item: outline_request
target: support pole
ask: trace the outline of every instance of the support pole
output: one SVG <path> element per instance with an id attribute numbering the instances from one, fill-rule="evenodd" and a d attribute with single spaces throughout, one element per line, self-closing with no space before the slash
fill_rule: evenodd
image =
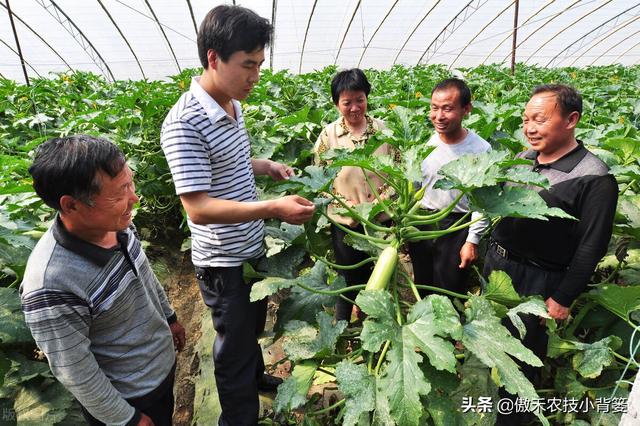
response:
<path id="1" fill-rule="evenodd" d="M 514 75 L 515 71 L 516 53 L 517 34 L 518 22 L 519 0 L 515 0 L 514 20 L 513 29 L 512 47 L 511 68 L 511 75 Z"/>
<path id="2" fill-rule="evenodd" d="M 17 50 L 19 55 L 24 76 L 25 80 L 27 86 L 30 86 L 29 78 L 27 73 L 25 61 L 22 53 L 13 17 L 13 13 L 12 13 L 9 0 L 6 0 L 6 4 L 8 13 L 10 20 L 13 33 L 16 44 Z"/>

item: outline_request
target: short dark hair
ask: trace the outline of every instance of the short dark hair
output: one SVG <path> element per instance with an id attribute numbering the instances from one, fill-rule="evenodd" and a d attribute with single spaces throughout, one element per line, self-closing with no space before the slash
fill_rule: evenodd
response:
<path id="1" fill-rule="evenodd" d="M 344 70 L 337 73 L 333 78 L 331 82 L 331 93 L 334 104 L 338 104 L 340 94 L 344 91 L 363 91 L 368 98 L 371 88 L 371 86 L 366 76 L 362 70 L 357 68 Z"/>
<path id="2" fill-rule="evenodd" d="M 562 113 L 565 117 L 575 111 L 579 113 L 579 117 L 581 117 L 583 108 L 582 98 L 579 92 L 571 86 L 563 84 L 543 84 L 535 87 L 532 92 L 531 96 L 546 92 L 553 93 Z"/>
<path id="3" fill-rule="evenodd" d="M 88 205 L 92 205 L 93 196 L 101 191 L 101 184 L 98 172 L 101 171 L 113 178 L 123 170 L 126 162 L 125 156 L 118 147 L 107 139 L 85 135 L 75 135 L 66 137 L 49 139 L 38 147 L 33 163 L 28 169 L 33 179 L 33 186 L 36 192 L 45 203 L 56 210 L 61 211 L 60 198 L 64 195 L 69 195 L 83 202 Z"/>
<path id="4" fill-rule="evenodd" d="M 463 80 L 456 78 L 449 78 L 442 81 L 435 85 L 431 92 L 432 97 L 436 91 L 440 91 L 447 90 L 452 88 L 457 90 L 459 95 L 459 100 L 462 107 L 467 106 L 471 101 L 471 91 L 467 84 Z"/>
<path id="5" fill-rule="evenodd" d="M 268 20 L 261 17 L 251 10 L 240 6 L 221 5 L 210 10 L 200 25 L 197 37 L 198 54 L 203 68 L 208 69 L 207 52 L 212 48 L 225 63 L 231 55 L 237 51 L 251 52 L 263 48 L 270 43 L 273 29 Z"/>

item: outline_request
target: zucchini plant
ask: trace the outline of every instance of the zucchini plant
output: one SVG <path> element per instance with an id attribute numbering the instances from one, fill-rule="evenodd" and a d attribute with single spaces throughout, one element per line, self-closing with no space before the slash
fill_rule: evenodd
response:
<path id="1" fill-rule="evenodd" d="M 525 185 L 545 187 L 549 184 L 541 175 L 514 166 L 530 162 L 513 158 L 510 152 L 497 151 L 475 156 L 465 156 L 444 166 L 437 187 L 458 191 L 458 198 L 442 211 L 427 213 L 419 208 L 425 190 L 415 190 L 414 182 L 421 180 L 420 164 L 432 149 L 426 146 L 425 134 L 410 133 L 411 111 L 396 106 L 387 132 L 369 140 L 364 147 L 349 152 L 344 150 L 326 153 L 331 165 L 327 170 L 308 165 L 303 176 L 292 178 L 281 186 L 309 196 L 325 196 L 342 206 L 342 214 L 350 216 L 363 225 L 364 233 L 359 233 L 332 220 L 321 206 L 317 226 L 329 223 L 345 232 L 351 245 L 370 254 L 370 258 L 357 265 L 340 266 L 319 255 L 307 278 L 318 278 L 314 286 L 297 280 L 269 279 L 255 284 L 251 296 L 255 300 L 296 284 L 306 291 L 320 295 L 342 297 L 350 290 L 361 290 L 355 302 L 367 316 L 361 327 L 349 327 L 343 320 L 333 324 L 328 313 L 319 310 L 311 322 L 296 320 L 288 322 L 282 329 L 284 351 L 293 365 L 291 375 L 281 386 L 274 404 L 275 411 L 289 411 L 315 402 L 306 398 L 314 379 L 336 383 L 341 398 L 329 407 L 306 411 L 305 422 L 324 424 L 322 417 L 332 412 L 346 425 L 373 424 L 416 425 L 428 419 L 435 424 L 456 424 L 462 420 L 462 398 L 480 390 L 470 388 L 469 378 L 487 383 L 486 396 L 496 395 L 497 386 L 491 377 L 509 392 L 530 400 L 539 398 L 536 390 L 520 371 L 514 359 L 540 368 L 542 362 L 501 324 L 501 317 L 507 316 L 522 330 L 517 313 L 534 314 L 548 318 L 543 300 L 539 297 L 521 299 L 513 289 L 506 274 L 495 271 L 479 293 L 459 294 L 431 286 L 415 284 L 398 260 L 398 249 L 408 242 L 437 238 L 471 225 L 467 215 L 447 229 L 424 231 L 416 226 L 437 223 L 448 215 L 463 195 L 470 198 L 471 208 L 496 221 L 505 216 L 530 217 L 544 220 L 547 216 L 570 217 L 561 210 L 547 207 L 539 194 Z M 374 186 L 368 183 L 377 201 L 351 207 L 341 197 L 331 193 L 329 186 L 341 166 L 359 167 L 380 177 L 396 194 L 389 199 L 383 199 Z M 367 284 L 345 287 L 343 281 L 329 271 L 356 267 L 369 260 L 376 263 Z M 399 163 L 387 156 L 374 156 L 373 152 L 384 142 L 392 144 L 401 154 Z M 375 220 L 382 212 L 392 219 L 392 225 L 384 226 Z M 434 292 L 423 299 L 419 289 Z M 508 181 L 522 186 L 503 186 Z M 537 413 L 542 421 L 547 422 L 542 413 Z M 311 243 L 308 251 L 315 253 Z"/>

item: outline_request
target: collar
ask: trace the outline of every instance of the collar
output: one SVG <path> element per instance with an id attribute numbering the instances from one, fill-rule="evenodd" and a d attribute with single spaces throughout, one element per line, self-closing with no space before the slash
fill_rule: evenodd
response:
<path id="1" fill-rule="evenodd" d="M 215 123 L 222 120 L 226 117 L 233 122 L 240 121 L 241 113 L 241 108 L 239 102 L 232 98 L 232 102 L 237 120 L 236 120 L 229 116 L 226 112 L 202 87 L 199 83 L 200 77 L 197 76 L 192 78 L 189 91 L 203 108 L 212 123 Z"/>
<path id="2" fill-rule="evenodd" d="M 377 130 L 373 120 L 369 115 L 365 114 L 365 118 L 367 125 L 365 132 L 361 136 L 356 139 L 360 140 L 365 139 L 374 134 Z M 338 128 L 336 133 L 338 137 L 348 134 L 350 135 L 350 132 L 346 124 L 344 117 L 341 117 L 339 123 Z"/>
<path id="3" fill-rule="evenodd" d="M 52 233 L 55 240 L 63 247 L 103 268 L 110 260 L 119 248 L 106 249 L 90 243 L 79 238 L 69 232 L 64 226 L 57 214 L 52 227 Z M 117 234 L 117 240 L 121 246 L 127 247 L 129 235 L 126 231 L 119 231 Z"/>
<path id="4" fill-rule="evenodd" d="M 540 164 L 537 159 L 539 153 L 533 150 L 529 150 L 525 153 L 524 157 L 530 160 L 534 160 L 534 167 L 547 168 L 551 168 L 567 173 L 571 172 L 584 157 L 588 152 L 581 140 L 577 140 L 578 146 L 557 160 L 551 163 Z"/>

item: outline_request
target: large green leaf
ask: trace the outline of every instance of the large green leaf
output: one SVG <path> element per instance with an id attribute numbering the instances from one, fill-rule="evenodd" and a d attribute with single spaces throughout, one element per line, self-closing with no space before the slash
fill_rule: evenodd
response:
<path id="1" fill-rule="evenodd" d="M 299 287 L 293 287 L 289 296 L 280 304 L 277 315 L 277 319 L 274 329 L 277 335 L 283 332 L 285 325 L 291 320 L 300 320 L 309 323 L 314 323 L 316 318 L 316 313 L 327 308 L 334 306 L 337 296 L 313 293 Z M 332 276 L 328 273 L 328 269 L 321 262 L 317 262 L 313 268 L 316 279 L 305 280 L 304 284 L 311 288 L 318 290 L 333 290 L 340 289 L 345 287 L 345 280 L 340 276 Z M 311 272 L 303 276 L 309 276 Z"/>
<path id="2" fill-rule="evenodd" d="M 327 273 L 326 266 L 321 262 L 317 262 L 310 271 L 296 278 L 288 279 L 277 277 L 268 277 L 253 284 L 250 295 L 250 299 L 252 302 L 260 300 L 273 294 L 282 289 L 288 288 L 298 284 L 298 283 L 308 287 L 319 287 L 319 285 L 327 282 L 325 278 Z M 329 289 L 325 284 L 325 290 Z"/>
<path id="3" fill-rule="evenodd" d="M 11 288 L 4 288 L 0 287 L 0 346 L 8 344 L 21 344 L 32 343 L 33 339 L 29 330 L 24 320 L 24 316 L 21 310 L 20 298 L 17 289 Z"/>
<path id="4" fill-rule="evenodd" d="M 463 424 L 464 421 L 460 412 L 461 403 L 452 397 L 453 392 L 459 387 L 458 370 L 454 373 L 438 370 L 426 363 L 422 363 L 421 367 L 426 379 L 431 385 L 431 391 L 427 396 L 422 398 L 422 402 L 431 419 L 436 426 L 445 426 Z"/>
<path id="5" fill-rule="evenodd" d="M 283 339 L 283 349 L 292 361 L 296 361 L 314 358 L 321 358 L 333 354 L 337 340 L 340 335 L 346 327 L 347 323 L 342 320 L 333 325 L 331 316 L 324 312 L 318 312 L 316 316 L 316 321 L 319 327 L 318 329 L 303 321 L 293 320 L 286 324 Z"/>
<path id="6" fill-rule="evenodd" d="M 67 391 L 59 382 L 51 380 L 46 380 L 41 382 L 32 382 L 20 388 L 15 398 L 14 409 L 17 415 L 18 424 L 28 426 L 54 425 L 77 424 L 84 420 L 81 415 L 80 408 L 72 394 Z"/>
<path id="7" fill-rule="evenodd" d="M 498 389 L 491 377 L 491 370 L 472 353 L 468 353 L 461 368 L 459 373 L 460 379 L 458 387 L 449 394 L 456 411 L 462 416 L 466 425 L 491 426 L 495 424 L 496 415 L 495 411 L 484 413 L 476 413 L 471 410 L 466 412 L 462 412 L 464 397 L 476 402 L 482 397 L 488 397 L 497 402 L 499 398 Z"/>
<path id="8" fill-rule="evenodd" d="M 554 358 L 565 356 L 572 355 L 572 366 L 582 377 L 589 378 L 595 378 L 600 376 L 604 367 L 611 365 L 615 359 L 613 352 L 621 346 L 622 341 L 618 336 L 611 335 L 593 343 L 585 343 L 573 340 L 563 339 L 555 333 L 550 333 L 548 347 L 548 356 Z"/>
<path id="9" fill-rule="evenodd" d="M 550 318 L 544 301 L 541 298 L 537 297 L 526 301 L 509 310 L 507 314 L 511 321 L 518 331 L 521 339 L 523 339 L 526 332 L 526 328 L 519 314 L 529 314 L 544 318 Z"/>
<path id="10" fill-rule="evenodd" d="M 455 339 L 462 339 L 462 329 L 457 312 L 449 298 L 439 295 L 429 295 L 428 297 L 416 303 L 411 309 L 408 315 L 406 324 L 402 326 L 402 335 L 403 345 L 417 347 L 424 353 L 435 368 L 451 372 L 455 372 L 456 359 L 454 353 L 454 347 L 452 343 L 442 338 L 449 336 Z"/>
<path id="11" fill-rule="evenodd" d="M 492 186 L 498 184 L 502 173 L 499 163 L 512 155 L 506 151 L 490 151 L 490 152 L 479 154 L 467 154 L 462 156 L 455 160 L 448 163 L 441 168 L 439 173 L 444 177 L 436 183 L 435 187 L 443 190 L 456 189 L 463 191 L 478 188 Z"/>
<path id="12" fill-rule="evenodd" d="M 427 395 L 431 389 L 419 365 L 423 358 L 416 351 L 413 345 L 395 341 L 387 353 L 388 362 L 382 379 L 383 391 L 389 402 L 390 411 L 393 418 L 398 425 L 417 425 L 423 412 L 423 408 L 420 402 L 420 395 Z"/>
<path id="13" fill-rule="evenodd" d="M 295 365 L 290 376 L 286 378 L 284 382 L 278 386 L 278 392 L 273 404 L 274 411 L 277 413 L 284 411 L 291 411 L 303 405 L 307 402 L 307 395 L 313 381 L 313 378 L 318 366 L 317 362 L 307 360 Z"/>
<path id="14" fill-rule="evenodd" d="M 492 307 L 486 299 L 476 296 L 469 299 L 469 306 L 465 311 L 467 322 L 463 327 L 464 332 L 462 340 L 465 347 L 475 355 L 486 365 L 497 370 L 501 383 L 509 393 L 517 394 L 524 398 L 533 399 L 538 397 L 533 385 L 528 381 L 511 357 L 512 356 L 535 367 L 542 367 L 542 362 L 528 348 L 524 347 L 520 341 L 514 338 L 495 315 Z"/>
<path id="15" fill-rule="evenodd" d="M 368 315 L 367 319 L 363 322 L 363 328 L 360 337 L 364 349 L 371 352 L 375 352 L 379 351 L 383 343 L 387 340 L 392 340 L 396 339 L 400 332 L 400 327 L 395 318 L 395 314 L 393 302 L 390 294 L 385 291 L 365 291 L 360 292 L 356 298 L 356 302 L 360 309 Z"/>
<path id="16" fill-rule="evenodd" d="M 543 220 L 547 220 L 546 216 L 550 216 L 564 218 L 574 218 L 557 207 L 550 208 L 540 196 L 537 192 L 526 188 L 510 186 L 503 187 L 499 186 L 490 186 L 475 189 L 471 191 L 471 208 L 475 211 L 480 211 L 490 218 L 499 217 L 519 217 Z"/>
<path id="17" fill-rule="evenodd" d="M 587 296 L 591 299 L 594 300 L 607 309 L 624 320 L 628 320 L 631 313 L 640 310 L 640 286 L 630 286 L 624 287 L 613 284 L 603 284 L 590 291 Z"/>
<path id="18" fill-rule="evenodd" d="M 369 417 L 364 414 L 373 411 L 376 407 L 376 380 L 375 376 L 370 375 L 365 365 L 361 364 L 358 365 L 345 360 L 339 363 L 336 368 L 336 379 L 340 390 L 346 399 L 344 420 L 343 426 L 352 426 L 358 424 L 364 417 L 367 421 Z"/>
<path id="19" fill-rule="evenodd" d="M 568 398 L 581 399 L 589 389 L 579 381 L 576 375 L 576 371 L 571 368 L 563 367 L 565 368 L 558 368 L 557 373 L 555 376 L 555 388 L 557 389 Z"/>
<path id="20" fill-rule="evenodd" d="M 507 273 L 499 270 L 491 271 L 488 281 L 484 281 L 482 295 L 489 300 L 508 306 L 515 306 L 521 301 L 520 297 L 513 287 L 511 279 Z"/>
<path id="21" fill-rule="evenodd" d="M 287 186 L 295 184 L 302 186 L 304 192 L 313 194 L 326 191 L 337 173 L 338 169 L 331 167 L 323 168 L 311 165 L 304 168 L 306 175 L 299 177 L 295 176 L 291 177 L 286 181 L 283 181 L 283 186 Z"/>

